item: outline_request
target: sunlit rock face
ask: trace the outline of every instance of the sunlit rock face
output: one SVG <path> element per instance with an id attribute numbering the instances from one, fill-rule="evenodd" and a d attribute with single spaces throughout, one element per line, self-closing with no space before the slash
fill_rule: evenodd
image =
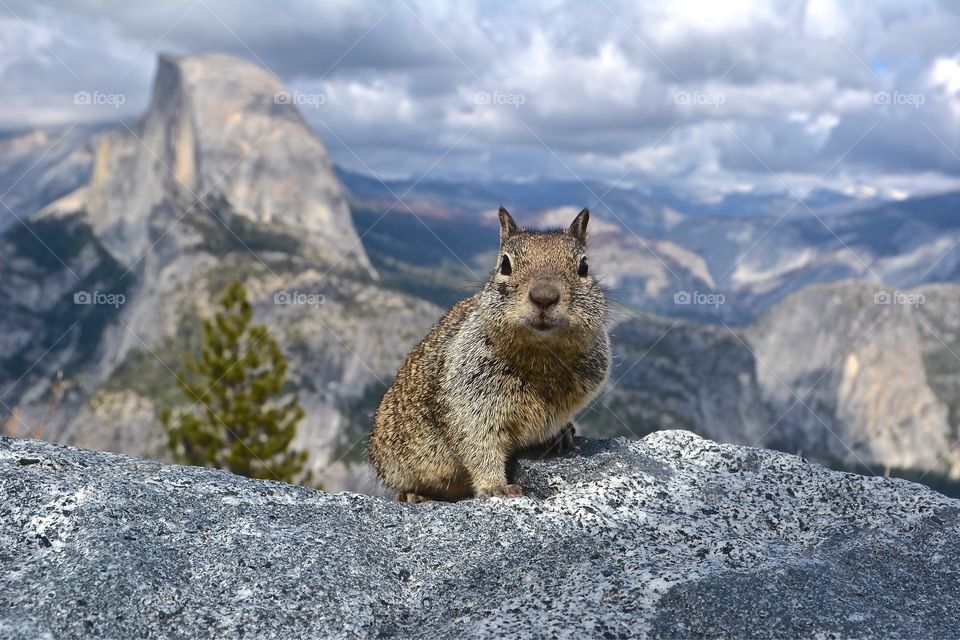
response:
<path id="1" fill-rule="evenodd" d="M 311 250 L 328 259 L 358 264 L 369 270 L 369 262 L 354 229 L 342 188 L 332 171 L 325 148 L 301 116 L 281 83 L 267 70 L 229 55 L 212 54 L 181 58 L 160 56 L 150 108 L 136 127 L 118 129 L 100 138 L 87 199 L 91 222 L 112 253 L 132 263 L 142 256 L 156 236 L 150 225 L 166 206 L 178 215 L 217 202 L 229 202 L 230 214 L 294 234 Z"/>
<path id="2" fill-rule="evenodd" d="M 256 481 L 206 469 L 183 467 L 35 442 L 0 439 L 0 624 L 3 638 L 82 637 L 368 637 L 763 637 L 955 637 L 960 591 L 956 577 L 960 569 L 960 503 L 910 482 L 834 472 L 784 453 L 715 443 L 682 431 L 664 431 L 638 441 L 577 439 L 575 450 L 559 458 L 535 456 L 519 460 L 512 477 L 527 489 L 523 498 L 409 505 L 352 493 L 329 494 L 276 482 Z"/>

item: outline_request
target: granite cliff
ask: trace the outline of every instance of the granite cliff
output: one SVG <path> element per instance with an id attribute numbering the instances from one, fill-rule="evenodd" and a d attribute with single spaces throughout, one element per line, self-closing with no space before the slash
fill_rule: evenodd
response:
<path id="1" fill-rule="evenodd" d="M 89 177 L 81 185 L 0 234 L 0 304 L 9 311 L 0 318 L 0 387 L 5 415 L 17 405 L 21 421 L 10 429 L 24 436 L 46 413 L 53 376 L 63 370 L 62 396 L 43 437 L 93 448 L 159 457 L 165 456 L 165 435 L 154 417 L 158 406 L 181 403 L 172 374 L 182 368 L 184 356 L 198 347 L 198 316 L 212 313 L 212 303 L 231 279 L 244 280 L 259 323 L 265 323 L 284 348 L 294 373 L 290 388 L 298 391 L 307 412 L 296 445 L 311 452 L 311 468 L 331 486 L 338 486 L 338 476 L 324 477 L 330 463 L 363 455 L 354 424 L 362 421 L 408 348 L 442 311 L 429 303 L 382 284 L 354 227 L 343 189 L 332 169 L 326 151 L 278 80 L 263 68 L 234 57 L 214 54 L 192 57 L 160 56 L 149 109 L 136 124 L 96 132 L 85 145 L 61 154 L 66 165 L 83 165 L 89 151 Z"/>

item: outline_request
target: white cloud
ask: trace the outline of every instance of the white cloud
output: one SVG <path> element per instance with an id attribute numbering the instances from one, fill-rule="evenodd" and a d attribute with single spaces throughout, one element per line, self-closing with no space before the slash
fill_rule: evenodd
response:
<path id="1" fill-rule="evenodd" d="M 209 0 L 197 5 L 188 0 L 149 4 L 78 0 L 66 5 L 9 0 L 9 8 L 23 20 L 0 16 L 0 89 L 4 96 L 0 124 L 6 127 L 134 116 L 145 108 L 156 51 L 191 53 L 220 49 L 267 64 L 293 90 L 324 95 L 323 105 L 302 108 L 340 163 L 389 175 L 419 175 L 456 141 L 431 176 L 520 177 L 538 175 L 615 179 L 626 171 L 626 181 L 672 180 L 699 190 L 727 191 L 738 185 L 810 184 L 836 163 L 824 182 L 844 187 L 910 190 L 946 184 L 960 176 L 960 160 L 949 150 L 960 148 L 960 60 L 950 50 L 960 29 L 960 14 L 931 1 L 831 0 L 637 3 L 613 0 L 593 4 L 561 0 L 525 3 L 341 2 L 289 2 L 281 12 L 256 2 Z M 123 109 L 94 110 L 73 105 L 72 95 L 82 89 L 124 94 Z M 924 94 L 923 105 L 877 103 L 883 94 Z"/>

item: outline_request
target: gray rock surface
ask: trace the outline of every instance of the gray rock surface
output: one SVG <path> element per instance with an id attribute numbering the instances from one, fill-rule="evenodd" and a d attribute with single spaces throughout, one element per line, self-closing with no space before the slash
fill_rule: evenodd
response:
<path id="1" fill-rule="evenodd" d="M 528 488 L 528 498 L 405 505 L 357 494 L 323 494 L 305 488 L 32 441 L 0 439 L 0 636 L 7 638 L 64 637 L 365 637 L 395 635 L 406 637 L 956 637 L 959 628 L 960 502 L 905 481 L 837 473 L 782 453 L 714 443 L 682 431 L 664 431 L 639 441 L 578 439 L 578 451 L 561 458 L 521 459 L 515 475 Z"/>

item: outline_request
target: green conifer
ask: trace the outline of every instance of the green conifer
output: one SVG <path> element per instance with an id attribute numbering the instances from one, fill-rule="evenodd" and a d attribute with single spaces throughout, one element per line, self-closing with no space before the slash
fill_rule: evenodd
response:
<path id="1" fill-rule="evenodd" d="M 185 464 L 215 467 L 253 478 L 306 481 L 303 473 L 307 454 L 289 447 L 304 413 L 295 394 L 283 401 L 281 393 L 288 365 L 277 343 L 269 334 L 265 325 L 251 325 L 252 311 L 243 284 L 237 281 L 228 286 L 220 301 L 222 309 L 212 318 L 203 320 L 203 348 L 199 359 L 187 359 L 185 372 L 178 376 L 179 385 L 193 405 L 192 409 L 174 416 L 172 411 L 164 410 L 160 417 L 169 434 L 169 446 L 176 461 Z"/>

